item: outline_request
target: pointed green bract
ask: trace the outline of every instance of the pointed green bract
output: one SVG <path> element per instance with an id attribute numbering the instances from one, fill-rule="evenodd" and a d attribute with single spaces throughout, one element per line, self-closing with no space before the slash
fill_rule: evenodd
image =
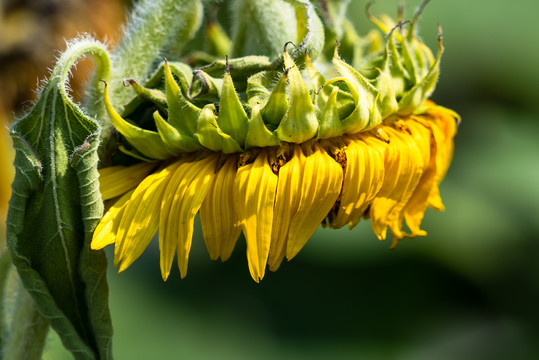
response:
<path id="1" fill-rule="evenodd" d="M 106 259 L 103 252 L 89 250 L 93 230 L 102 215 L 103 207 L 99 191 L 97 167 L 100 126 L 92 119 L 86 116 L 69 97 L 66 90 L 68 73 L 79 57 L 88 54 L 93 54 L 101 65 L 99 72 L 101 77 L 108 78 L 108 55 L 104 46 L 89 38 L 70 44 L 54 69 L 50 79 L 41 92 L 37 102 L 29 113 L 12 126 L 11 134 L 16 151 L 15 164 L 16 172 L 7 223 L 7 242 L 13 263 L 17 269 L 23 284 L 34 299 L 39 310 L 59 335 L 64 345 L 76 359 L 112 359 L 111 344 L 112 329 L 108 306 L 108 289 L 106 281 Z"/>
<path id="2" fill-rule="evenodd" d="M 221 131 L 217 123 L 217 117 L 215 114 L 215 107 L 210 104 L 203 108 L 199 118 L 197 131 L 196 134 L 197 138 L 201 145 L 213 151 L 221 151 L 224 153 L 230 153 L 241 152 L 242 150 L 239 144 L 230 136 Z"/>
<path id="3" fill-rule="evenodd" d="M 200 112 L 200 109 L 187 100 L 175 80 L 173 76 L 168 62 L 165 62 L 164 69 L 165 83 L 169 117 L 168 118 L 168 123 L 174 127 L 180 132 L 188 136 L 193 136 L 196 130 L 197 125 L 196 122 Z"/>
<path id="4" fill-rule="evenodd" d="M 356 108 L 352 114 L 347 118 L 343 120 L 343 129 L 345 133 L 354 133 L 367 130 L 379 125 L 382 121 L 381 115 L 376 103 L 378 98 L 379 92 L 368 80 L 355 69 L 346 63 L 338 56 L 337 49 L 335 49 L 335 54 L 333 59 L 333 63 L 339 73 L 347 80 L 347 84 L 353 84 L 349 87 L 353 92 L 356 104 Z"/>
<path id="5" fill-rule="evenodd" d="M 383 118 L 388 115 L 394 113 L 398 110 L 397 96 L 401 97 L 404 90 L 406 78 L 406 71 L 402 66 L 400 60 L 399 55 L 394 42 L 394 32 L 396 28 L 395 28 L 389 33 L 385 51 L 381 69 L 377 69 L 380 73 L 375 80 L 376 88 L 380 90 L 380 106 L 383 112 L 382 115 Z"/>
<path id="6" fill-rule="evenodd" d="M 115 111 L 110 102 L 108 95 L 108 91 L 106 88 L 105 93 L 105 106 L 108 114 L 114 126 L 127 140 L 127 141 L 144 155 L 150 158 L 162 160 L 169 158 L 173 155 L 164 145 L 159 134 L 153 131 L 143 129 L 126 121 Z"/>
<path id="7" fill-rule="evenodd" d="M 318 136 L 319 139 L 325 139 L 333 137 L 340 136 L 343 132 L 342 126 L 339 117 L 337 103 L 337 97 L 339 90 L 336 86 L 331 93 L 324 109 L 321 115 L 320 128 Z"/>
<path id="8" fill-rule="evenodd" d="M 219 101 L 221 95 L 221 91 L 223 87 L 223 79 L 215 78 L 211 76 L 207 73 L 201 70 L 193 70 L 193 79 L 189 94 L 189 96 L 193 101 L 195 100 L 201 102 L 212 102 Z"/>
<path id="9" fill-rule="evenodd" d="M 261 113 L 260 106 L 258 105 L 252 109 L 252 113 L 251 118 L 249 121 L 249 129 L 245 143 L 245 148 L 260 147 L 279 146 L 280 142 L 276 135 L 267 129 L 266 125 L 264 123 Z"/>
<path id="10" fill-rule="evenodd" d="M 164 120 L 161 116 L 158 111 L 155 111 L 153 115 L 158 132 L 167 150 L 176 156 L 180 155 L 181 153 L 197 151 L 203 149 L 202 148 L 195 138 L 183 134 Z"/>
<path id="11" fill-rule="evenodd" d="M 161 110 L 167 112 L 167 100 L 166 95 L 161 91 L 157 89 L 153 89 L 147 88 L 141 85 L 133 79 L 126 79 L 125 81 L 132 86 L 134 90 L 138 97 L 144 100 L 151 102 L 157 106 Z"/>
<path id="12" fill-rule="evenodd" d="M 289 87 L 289 105 L 287 113 L 277 129 L 277 134 L 280 140 L 293 143 L 301 143 L 314 137 L 318 130 L 318 122 L 314 107 L 311 101 L 309 92 L 300 72 L 290 55 L 285 51 L 284 54 L 284 63 L 286 68 L 290 70 L 288 71 Z"/>
<path id="13" fill-rule="evenodd" d="M 166 63 L 170 67 L 171 73 L 178 79 L 180 87 L 184 96 L 187 96 L 189 93 L 189 89 L 191 86 L 193 69 L 189 65 L 179 62 L 170 62 L 166 61 L 163 65 L 163 71 L 164 73 Z M 162 80 L 162 76 L 158 78 L 159 84 Z"/>
<path id="14" fill-rule="evenodd" d="M 318 109 L 323 109 L 326 101 L 327 102 L 328 98 L 332 91 L 332 88 L 328 86 L 323 86 L 326 84 L 326 80 L 324 77 L 316 68 L 312 63 L 309 56 L 306 53 L 305 59 L 306 69 L 309 76 L 312 82 L 314 88 L 312 92 L 312 96 L 314 105 L 318 107 Z"/>
<path id="15" fill-rule="evenodd" d="M 440 62 L 443 51 L 443 47 L 441 39 L 441 36 L 439 36 L 438 44 L 439 48 L 437 55 L 432 66 L 426 76 L 407 93 L 399 102 L 399 113 L 410 113 L 422 103 L 424 99 L 429 97 L 434 90 L 439 75 L 440 67 Z"/>
<path id="16" fill-rule="evenodd" d="M 285 115 L 288 108 L 288 102 L 287 98 L 286 87 L 288 75 L 287 71 L 285 71 L 272 91 L 266 104 L 263 108 L 261 114 L 264 121 L 275 126 L 279 125 Z"/>
<path id="17" fill-rule="evenodd" d="M 226 70 L 224 77 L 223 85 L 219 107 L 219 125 L 222 131 L 232 137 L 240 146 L 244 145 L 248 127 L 248 117 L 234 88 L 233 82 L 229 72 Z"/>

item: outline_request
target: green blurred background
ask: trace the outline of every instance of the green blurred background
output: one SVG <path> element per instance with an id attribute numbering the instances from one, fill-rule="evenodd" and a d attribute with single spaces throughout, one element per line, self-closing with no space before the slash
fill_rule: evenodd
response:
<path id="1" fill-rule="evenodd" d="M 441 77 L 433 99 L 440 104 L 453 109 L 462 116 L 453 164 L 440 190 L 447 209 L 443 214 L 428 209 L 423 227 L 428 233 L 428 237 L 402 241 L 394 252 L 389 250 L 390 242 L 379 242 L 370 231 L 370 222 L 364 222 L 352 231 L 320 229 L 292 262 L 283 264 L 276 273 L 268 273 L 259 285 L 249 277 L 244 244 L 240 243 L 227 263 L 211 262 L 203 244 L 200 228 L 196 230 L 187 279 L 180 280 L 178 273 L 163 284 L 159 272 L 157 247 L 153 246 L 127 271 L 119 275 L 111 268 L 109 273 L 111 309 L 115 330 L 114 351 L 117 359 L 498 359 L 539 359 L 539 140 L 539 32 L 536 25 L 539 12 L 539 3 L 531 0 L 496 1 L 478 0 L 433 1 L 427 7 L 420 23 L 420 35 L 435 50 L 438 21 L 443 27 L 445 49 Z M 348 13 L 362 35 L 372 27 L 364 15 L 365 1 L 352 0 Z M 51 334 L 45 359 L 71 359 L 55 335 Z M 372 12 L 395 14 L 399 1 L 378 0 Z M 409 17 L 420 1 L 410 0 L 407 7 Z"/>

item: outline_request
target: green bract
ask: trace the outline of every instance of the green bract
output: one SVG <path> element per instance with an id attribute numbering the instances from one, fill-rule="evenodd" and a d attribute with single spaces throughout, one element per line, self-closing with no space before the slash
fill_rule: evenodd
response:
<path id="1" fill-rule="evenodd" d="M 301 143 L 311 139 L 323 139 L 370 130 L 385 121 L 390 121 L 396 115 L 406 115 L 415 111 L 433 92 L 439 72 L 440 59 L 443 49 L 440 35 L 437 56 L 433 55 L 429 48 L 414 35 L 415 21 L 397 24 L 385 16 L 380 19 L 370 16 L 379 29 L 386 34 L 385 45 L 380 33 L 370 35 L 356 44 L 355 53 L 361 53 L 366 62 L 357 68 L 346 63 L 339 55 L 339 45 L 335 47 L 332 62 L 335 71 L 329 71 L 329 80 L 312 63 L 306 50 L 301 57 L 284 49 L 281 61 L 271 63 L 267 57 L 251 56 L 216 62 L 195 70 L 185 63 L 165 61 L 144 86 L 129 80 L 137 96 L 126 108 L 122 115 L 118 114 L 105 96 L 107 112 L 118 132 L 123 135 L 131 147 L 119 147 L 122 151 L 143 160 L 163 160 L 184 153 L 206 149 L 228 153 L 241 152 L 253 147 L 277 146 L 283 143 Z M 139 119 L 141 112 L 153 112 L 153 123 Z M 216 77 L 218 72 L 222 73 L 223 79 Z M 305 65 L 300 71 L 299 62 Z"/>

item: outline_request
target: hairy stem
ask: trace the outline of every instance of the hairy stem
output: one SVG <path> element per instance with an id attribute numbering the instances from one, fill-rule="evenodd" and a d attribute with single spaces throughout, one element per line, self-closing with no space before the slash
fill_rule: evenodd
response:
<path id="1" fill-rule="evenodd" d="M 145 81 L 155 62 L 162 54 L 163 48 L 168 46 L 177 49 L 184 45 L 193 36 L 200 26 L 202 18 L 202 3 L 197 0 L 142 0 L 133 10 L 121 44 L 113 56 L 113 75 L 110 86 L 112 104 L 116 107 L 126 104 L 133 95 L 132 89 L 124 87 L 122 83 L 125 78 L 134 78 L 140 81 Z"/>

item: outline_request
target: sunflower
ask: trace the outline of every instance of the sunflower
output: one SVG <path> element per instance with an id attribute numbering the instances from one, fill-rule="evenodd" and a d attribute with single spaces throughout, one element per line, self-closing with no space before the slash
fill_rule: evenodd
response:
<path id="1" fill-rule="evenodd" d="M 92 249 L 99 249 L 114 243 L 114 264 L 123 272 L 141 255 L 158 231 L 161 275 L 167 280 L 176 254 L 181 278 L 186 276 L 195 216 L 199 214 L 204 239 L 211 259 L 228 260 L 242 232 L 246 240 L 249 271 L 255 282 L 263 279 L 266 268 L 276 271 L 283 260 L 295 257 L 320 225 L 333 228 L 355 227 L 361 219 L 369 218 L 377 238 L 383 241 L 389 228 L 393 239 L 392 248 L 403 238 L 427 235 L 420 227 L 426 208 L 443 209 L 438 187 L 451 163 L 457 114 L 428 100 L 437 81 L 443 48 L 440 35 L 436 57 L 414 34 L 413 22 L 405 32 L 402 23 L 396 24 L 386 17 L 375 21 L 386 37 L 370 35 L 361 45 L 366 61 L 361 71 L 342 60 L 336 47 L 332 61 L 336 73 L 327 80 L 306 55 L 290 54 L 284 49 L 281 70 L 260 70 L 248 76 L 245 81 L 232 79 L 230 67 L 241 62 L 227 61 L 222 79 L 213 77 L 208 70 L 194 70 L 184 63 L 165 61 L 144 86 L 128 79 L 138 96 L 120 114 L 112 107 L 105 89 L 105 102 L 108 114 L 120 137 L 119 150 L 140 161 L 134 165 L 105 167 L 99 172 L 102 198 L 112 204 L 93 233 Z"/>

